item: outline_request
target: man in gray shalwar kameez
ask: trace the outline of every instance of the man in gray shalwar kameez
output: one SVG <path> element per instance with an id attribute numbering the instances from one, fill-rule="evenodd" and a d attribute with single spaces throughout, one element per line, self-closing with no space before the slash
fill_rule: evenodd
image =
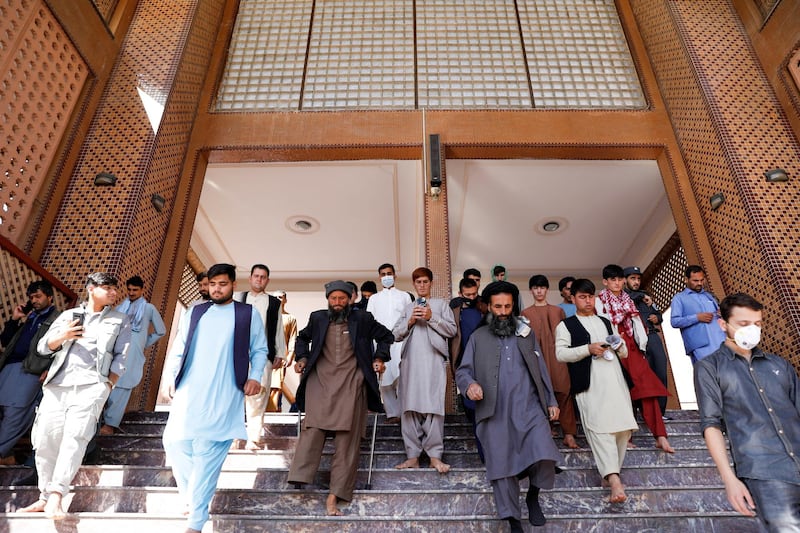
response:
<path id="1" fill-rule="evenodd" d="M 530 485 L 526 499 L 531 525 L 542 526 L 546 521 L 538 501 L 539 490 L 553 488 L 556 467 L 563 460 L 552 438 L 548 421 L 558 419 L 559 411 L 545 363 L 538 342 L 530 328 L 513 316 L 512 310 L 519 291 L 513 284 L 501 281 L 490 284 L 484 289 L 483 297 L 489 307 L 488 324 L 477 329 L 470 338 L 456 376 L 457 386 L 476 402 L 477 435 L 484 447 L 486 461 L 487 477 L 492 486 L 498 515 L 509 522 L 512 532 L 522 532 L 519 498 L 519 479 L 529 477 Z"/>
<path id="2" fill-rule="evenodd" d="M 405 340 L 400 366 L 399 392 L 402 408 L 401 429 L 408 459 L 395 467 L 399 469 L 419 467 L 419 457 L 423 451 L 428 455 L 432 467 L 443 474 L 449 471 L 449 465 L 442 463 L 444 423 L 444 404 L 447 380 L 446 373 L 447 358 L 449 351 L 447 339 L 454 336 L 457 330 L 453 315 L 447 301 L 440 299 L 429 299 L 433 274 L 429 268 L 419 267 L 412 272 L 412 279 L 419 298 L 408 306 L 393 329 L 396 343 Z"/>

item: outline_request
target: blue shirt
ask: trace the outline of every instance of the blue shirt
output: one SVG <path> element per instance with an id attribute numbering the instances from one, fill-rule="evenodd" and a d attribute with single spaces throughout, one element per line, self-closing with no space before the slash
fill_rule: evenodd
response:
<path id="1" fill-rule="evenodd" d="M 700 322 L 696 315 L 700 313 L 708 312 L 715 313 L 715 318 L 719 318 L 719 308 L 716 300 L 713 295 L 704 290 L 697 292 L 687 288 L 675 296 L 672 301 L 670 322 L 672 327 L 680 329 L 686 353 L 694 356 L 695 360 L 699 360 L 715 352 L 725 340 L 725 335 L 716 320 L 706 323 Z"/>
<path id="2" fill-rule="evenodd" d="M 461 343 L 461 353 L 463 354 L 468 340 L 469 338 L 480 323 L 483 317 L 479 310 L 473 307 L 474 308 L 463 308 L 460 313 Z"/>
<path id="3" fill-rule="evenodd" d="M 576 308 L 575 304 L 562 302 L 557 305 L 562 308 L 564 311 L 567 318 L 575 315 L 576 313 Z"/>
<path id="4" fill-rule="evenodd" d="M 750 363 L 725 345 L 695 365 L 695 386 L 703 433 L 707 427 L 715 427 L 726 432 L 730 442 L 735 471 L 738 477 L 765 480 L 776 480 L 800 485 L 800 384 L 796 372 L 788 361 L 776 355 L 763 352 L 757 348 L 752 351 Z"/>

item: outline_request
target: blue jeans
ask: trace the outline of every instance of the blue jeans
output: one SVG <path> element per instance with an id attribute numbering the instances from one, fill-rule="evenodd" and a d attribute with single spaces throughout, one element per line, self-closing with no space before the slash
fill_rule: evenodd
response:
<path id="1" fill-rule="evenodd" d="M 758 516 L 770 532 L 777 533 L 800 533 L 800 485 L 774 480 L 744 479 L 745 484 L 750 492 L 756 506 L 756 512 Z"/>

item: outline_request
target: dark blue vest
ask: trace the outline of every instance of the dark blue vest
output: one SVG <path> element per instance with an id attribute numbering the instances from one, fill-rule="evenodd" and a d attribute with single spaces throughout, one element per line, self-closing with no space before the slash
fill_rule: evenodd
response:
<path id="1" fill-rule="evenodd" d="M 233 346 L 235 380 L 238 387 L 243 389 L 248 377 L 249 363 L 250 330 L 252 311 L 252 306 L 234 301 L 235 324 L 234 329 L 234 348 Z M 185 372 L 188 354 L 197 325 L 202 317 L 214 303 L 207 302 L 195 306 L 192 310 L 188 332 L 180 368 L 175 380 L 175 387 L 177 388 Z"/>

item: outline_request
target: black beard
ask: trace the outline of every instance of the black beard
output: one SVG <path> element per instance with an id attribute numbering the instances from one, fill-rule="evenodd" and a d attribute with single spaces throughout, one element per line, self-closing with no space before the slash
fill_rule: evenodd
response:
<path id="1" fill-rule="evenodd" d="M 350 309 L 350 305 L 345 306 L 341 311 L 337 311 L 333 309 L 333 307 L 329 305 L 328 308 L 328 317 L 331 322 L 340 323 L 344 322 L 348 319 Z"/>
<path id="2" fill-rule="evenodd" d="M 516 333 L 516 318 L 510 315 L 507 319 L 501 320 L 497 319 L 491 312 L 487 317 L 487 322 L 490 332 L 499 337 L 507 337 Z"/>
<path id="3" fill-rule="evenodd" d="M 231 301 L 232 299 L 232 295 L 230 295 L 223 298 L 216 299 L 214 298 L 209 298 L 212 303 L 217 304 L 225 304 Z"/>

